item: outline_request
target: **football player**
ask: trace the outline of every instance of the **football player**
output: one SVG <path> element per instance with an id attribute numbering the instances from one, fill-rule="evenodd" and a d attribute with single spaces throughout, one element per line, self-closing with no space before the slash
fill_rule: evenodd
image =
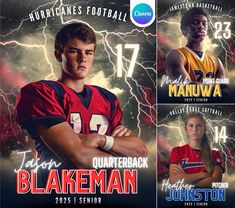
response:
<path id="1" fill-rule="evenodd" d="M 87 167 L 92 167 L 92 157 L 108 157 L 112 154 L 133 157 L 146 156 L 147 150 L 141 139 L 126 127 L 121 124 L 122 114 L 117 97 L 107 90 L 96 86 L 86 85 L 85 80 L 91 70 L 95 56 L 96 42 L 96 37 L 93 29 L 83 23 L 74 23 L 64 26 L 57 34 L 55 40 L 55 49 L 54 53 L 55 57 L 61 66 L 61 74 L 58 81 L 52 81 L 44 80 L 31 83 L 22 88 L 17 101 L 16 110 L 16 119 L 19 124 L 28 131 L 31 136 L 36 142 L 36 147 L 41 159 L 44 160 L 54 158 L 62 162 L 65 166 L 78 168 Z"/>

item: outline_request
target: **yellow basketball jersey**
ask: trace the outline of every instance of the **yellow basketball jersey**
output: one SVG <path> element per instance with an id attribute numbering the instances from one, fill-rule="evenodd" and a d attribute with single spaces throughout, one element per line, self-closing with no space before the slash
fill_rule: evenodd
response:
<path id="1" fill-rule="evenodd" d="M 185 63 L 185 68 L 187 71 L 191 79 L 191 81 L 202 82 L 202 79 L 205 78 L 214 78 L 216 74 L 218 68 L 219 62 L 218 64 L 218 59 L 215 57 L 207 55 L 204 53 L 203 52 L 203 56 L 200 58 L 194 51 L 187 47 L 182 47 L 184 48 L 180 48 L 176 49 L 182 57 Z"/>

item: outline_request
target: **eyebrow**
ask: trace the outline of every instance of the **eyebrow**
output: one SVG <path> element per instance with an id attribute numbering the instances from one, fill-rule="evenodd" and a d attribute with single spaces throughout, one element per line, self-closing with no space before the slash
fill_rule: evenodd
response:
<path id="1" fill-rule="evenodd" d="M 68 47 L 69 50 L 73 50 L 82 51 L 81 49 L 72 47 Z M 87 49 L 84 51 L 89 52 L 94 52 L 94 50 L 92 49 Z"/>
<path id="2" fill-rule="evenodd" d="M 198 18 L 195 17 L 191 20 L 195 20 L 204 22 L 208 22 L 208 20 L 201 20 Z"/>

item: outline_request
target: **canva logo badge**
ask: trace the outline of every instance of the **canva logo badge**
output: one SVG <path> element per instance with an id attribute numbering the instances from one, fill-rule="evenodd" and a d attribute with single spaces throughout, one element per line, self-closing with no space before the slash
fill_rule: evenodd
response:
<path id="1" fill-rule="evenodd" d="M 135 22 L 139 24 L 140 25 L 145 25 L 147 24 L 152 20 L 153 16 L 153 11 L 151 7 L 147 4 L 146 3 L 142 3 L 137 5 L 136 5 L 132 11 L 132 16 Z"/>

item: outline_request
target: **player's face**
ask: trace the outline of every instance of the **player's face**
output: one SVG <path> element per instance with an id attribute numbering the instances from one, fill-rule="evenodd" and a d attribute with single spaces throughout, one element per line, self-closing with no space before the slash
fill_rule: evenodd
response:
<path id="1" fill-rule="evenodd" d="M 190 117 L 188 121 L 185 129 L 187 134 L 189 138 L 189 139 L 201 141 L 202 138 L 205 132 L 205 126 L 201 119 L 196 117 L 192 117 L 191 119 Z"/>
<path id="2" fill-rule="evenodd" d="M 203 15 L 194 15 L 191 21 L 191 24 L 187 27 L 186 32 L 188 40 L 197 41 L 202 41 L 206 37 L 208 28 L 208 22 L 207 18 Z"/>
<path id="3" fill-rule="evenodd" d="M 75 38 L 68 40 L 64 47 L 64 51 L 61 55 L 62 63 L 61 61 L 63 71 L 72 78 L 76 80 L 79 79 L 85 79 L 90 71 L 93 64 L 94 59 L 95 45 L 94 43 L 87 43 Z"/>

